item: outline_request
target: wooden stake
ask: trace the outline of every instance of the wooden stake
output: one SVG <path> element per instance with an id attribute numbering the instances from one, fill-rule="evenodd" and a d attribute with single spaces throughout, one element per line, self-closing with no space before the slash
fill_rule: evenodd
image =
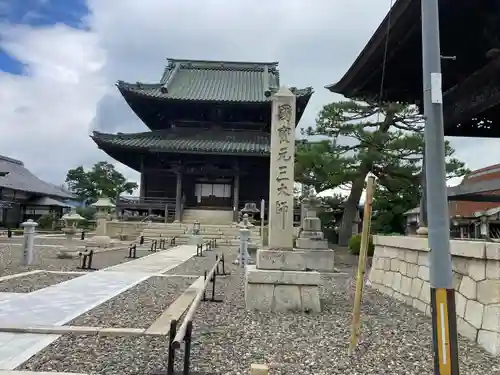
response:
<path id="1" fill-rule="evenodd" d="M 352 355 L 357 345 L 360 331 L 360 319 L 362 295 L 364 283 L 364 279 L 366 264 L 366 260 L 368 251 L 370 235 L 373 197 L 375 186 L 375 180 L 374 176 L 369 176 L 367 181 L 366 196 L 364 206 L 364 213 L 362 227 L 361 240 L 358 266 L 357 273 L 355 298 L 352 318 L 351 335 L 348 354 Z"/>
<path id="2" fill-rule="evenodd" d="M 251 364 L 250 373 L 250 375 L 268 375 L 269 373 L 269 369 L 267 365 L 263 364 Z"/>

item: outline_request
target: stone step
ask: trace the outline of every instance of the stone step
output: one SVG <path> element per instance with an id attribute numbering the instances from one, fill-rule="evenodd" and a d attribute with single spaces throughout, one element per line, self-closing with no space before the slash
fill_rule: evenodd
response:
<path id="1" fill-rule="evenodd" d="M 192 238 L 192 234 L 169 235 L 149 234 L 144 234 L 145 240 L 149 242 L 154 239 L 158 240 L 164 238 L 168 240 L 174 237 L 176 238 L 176 242 L 181 239 L 188 239 Z M 235 240 L 239 241 L 239 236 L 228 236 L 212 235 L 208 235 L 202 234 L 201 237 L 205 240 L 215 239 L 218 240 Z M 250 241 L 256 242 L 260 242 L 260 236 L 250 236 Z"/>
<path id="2" fill-rule="evenodd" d="M 231 239 L 223 238 L 221 239 L 217 239 L 217 247 L 235 247 L 235 248 L 239 247 L 240 242 L 239 239 Z M 180 238 L 176 238 L 176 246 L 190 244 L 192 244 L 192 241 L 190 237 L 178 237 Z M 256 244 L 260 244 L 260 240 L 256 239 L 255 239 L 250 243 Z M 209 238 L 203 238 L 203 242 L 209 240 Z M 159 237 L 155 239 L 159 240 L 161 238 Z M 153 239 L 155 238 L 151 238 L 149 239 Z"/>
<path id="3" fill-rule="evenodd" d="M 144 230 L 141 235 L 150 236 L 158 236 L 167 237 L 178 236 L 186 234 L 187 235 L 191 235 L 193 231 L 175 230 Z M 201 231 L 200 234 L 203 235 L 217 237 L 239 237 L 240 235 L 239 231 L 224 232 L 214 231 Z M 249 236 L 256 237 L 260 237 L 260 234 L 257 232 L 251 232 Z"/>

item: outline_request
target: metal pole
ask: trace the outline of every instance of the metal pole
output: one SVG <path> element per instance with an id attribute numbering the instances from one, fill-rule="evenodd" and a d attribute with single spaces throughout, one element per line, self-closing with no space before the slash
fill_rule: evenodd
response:
<path id="1" fill-rule="evenodd" d="M 261 249 L 264 248 L 264 227 L 265 209 L 265 201 L 263 198 L 261 201 L 261 207 L 260 211 L 261 219 L 260 226 L 261 244 Z"/>
<path id="2" fill-rule="evenodd" d="M 426 122 L 425 130 L 426 186 L 427 198 L 429 257 L 434 359 L 434 374 L 439 375 L 459 375 L 455 301 L 455 297 L 452 279 L 452 267 L 450 251 L 450 235 L 447 193 L 445 174 L 444 134 L 441 78 L 441 66 L 438 0 L 421 0 L 422 39 L 423 81 L 424 113 Z"/>
<path id="3" fill-rule="evenodd" d="M 419 224 L 419 228 L 423 227 L 427 228 L 428 226 L 427 213 L 427 205 L 426 182 L 426 165 L 425 154 L 424 152 L 422 163 L 421 185 L 422 189 L 422 193 L 420 201 Z"/>

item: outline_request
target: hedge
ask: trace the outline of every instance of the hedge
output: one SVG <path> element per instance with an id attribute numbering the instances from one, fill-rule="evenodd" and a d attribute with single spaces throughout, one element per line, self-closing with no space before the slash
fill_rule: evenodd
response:
<path id="1" fill-rule="evenodd" d="M 349 241 L 348 246 L 350 253 L 355 255 L 359 255 L 360 251 L 361 241 L 361 235 L 359 234 L 351 237 Z M 369 237 L 368 252 L 368 256 L 373 256 L 374 252 L 374 246 L 372 236 Z"/>

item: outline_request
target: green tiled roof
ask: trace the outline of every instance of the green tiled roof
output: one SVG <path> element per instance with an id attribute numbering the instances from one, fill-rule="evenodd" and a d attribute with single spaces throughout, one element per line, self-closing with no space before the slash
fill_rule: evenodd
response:
<path id="1" fill-rule="evenodd" d="M 168 59 L 168 63 L 159 83 L 148 84 L 142 83 L 128 83 L 120 81 L 116 84 L 122 93 L 130 92 L 151 97 L 176 100 L 212 101 L 223 102 L 266 102 L 270 100 L 271 94 L 279 89 L 280 82 L 277 62 L 262 63 L 186 60 Z M 312 88 L 301 89 L 291 88 L 297 96 L 311 96 Z"/>
<path id="2" fill-rule="evenodd" d="M 256 155 L 268 155 L 270 148 L 270 137 L 268 133 L 256 131 L 242 131 L 183 129 L 177 128 L 168 130 L 128 134 L 108 134 L 95 131 L 91 137 L 101 149 L 105 150 L 110 147 L 115 147 L 164 151 L 168 152 L 201 153 L 237 154 Z"/>

